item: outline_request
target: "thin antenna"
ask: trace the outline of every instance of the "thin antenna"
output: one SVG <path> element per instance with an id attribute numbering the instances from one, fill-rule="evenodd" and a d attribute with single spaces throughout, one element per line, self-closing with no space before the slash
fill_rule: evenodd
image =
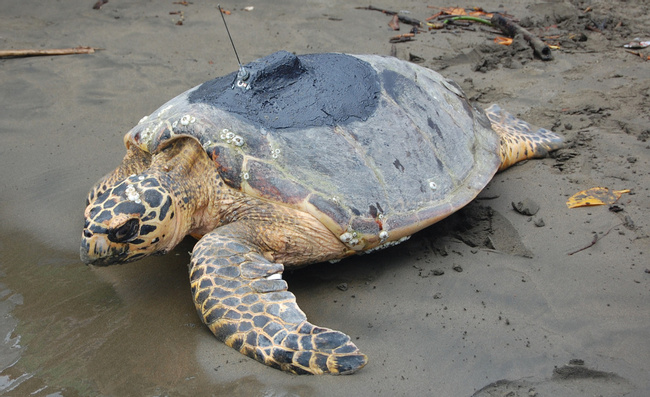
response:
<path id="1" fill-rule="evenodd" d="M 251 87 L 246 82 L 250 76 L 248 71 L 244 68 L 241 62 L 237 52 L 232 38 L 226 23 L 224 15 L 219 3 L 217 6 L 221 15 L 222 19 L 235 54 L 239 66 L 239 70 L 236 79 L 233 83 L 232 88 L 236 85 L 243 88 L 250 89 Z"/>

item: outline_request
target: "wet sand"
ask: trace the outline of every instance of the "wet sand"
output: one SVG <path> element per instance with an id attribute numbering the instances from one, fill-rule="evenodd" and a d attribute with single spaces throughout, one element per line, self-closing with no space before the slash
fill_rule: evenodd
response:
<path id="1" fill-rule="evenodd" d="M 1 59 L 0 184 L 0 395 L 108 395 L 271 395 L 275 396 L 384 395 L 494 396 L 565 395 L 642 396 L 650 394 L 650 289 L 649 240 L 650 82 L 647 62 L 624 51 L 620 46 L 638 36 L 647 39 L 648 5 L 622 4 L 619 9 L 604 1 L 593 1 L 590 13 L 572 3 L 514 2 L 507 11 L 535 27 L 552 27 L 560 34 L 585 34 L 565 41 L 549 63 L 533 58 L 529 50 L 491 46 L 494 34 L 483 31 L 440 31 L 418 35 L 415 42 L 396 44 L 397 56 L 407 60 L 410 53 L 425 59 L 421 64 L 455 80 L 482 107 L 494 102 L 530 122 L 565 134 L 570 144 L 553 158 L 530 161 L 498 174 L 474 203 L 448 219 L 383 252 L 310 267 L 285 275 L 309 321 L 348 333 L 371 361 L 353 376 L 295 376 L 267 368 L 218 342 L 198 320 L 192 303 L 186 267 L 193 242 L 188 239 L 169 255 L 104 269 L 86 268 L 77 257 L 85 196 L 93 182 L 117 165 L 123 154 L 122 136 L 143 117 L 176 95 L 207 80 L 236 70 L 236 63 L 214 2 L 196 1 L 187 6 L 166 2 L 128 2 L 111 0 L 99 10 L 92 10 L 92 1 L 42 2 L 30 1 L 5 3 L 0 31 L 1 49 L 91 46 L 104 49 L 94 54 Z M 298 53 L 335 52 L 390 54 L 388 17 L 378 12 L 357 10 L 347 2 L 254 1 L 222 6 L 233 11 L 227 19 L 243 63 L 282 49 Z M 568 210 L 564 202 L 572 193 L 595 186 L 633 190 L 618 201 L 618 213 L 605 206 Z M 441 2 L 381 2 L 373 6 L 410 11 L 408 15 L 421 20 L 434 13 L 426 5 L 451 6 Z M 542 207 L 535 216 L 525 216 L 514 211 L 511 204 L 531 198 Z M 590 20 L 606 23 L 601 32 L 585 29 Z M 475 5 L 499 11 L 497 0 Z M 240 10 L 246 4 L 256 7 L 250 12 Z"/>

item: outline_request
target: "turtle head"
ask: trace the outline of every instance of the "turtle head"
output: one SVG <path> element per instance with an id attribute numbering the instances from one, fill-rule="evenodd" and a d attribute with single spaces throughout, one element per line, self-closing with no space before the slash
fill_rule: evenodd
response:
<path id="1" fill-rule="evenodd" d="M 164 254 L 175 246 L 184 236 L 179 236 L 179 217 L 175 217 L 175 204 L 171 194 L 153 174 L 144 173 L 139 175 L 132 175 L 110 186 L 97 195 L 89 195 L 91 199 L 85 211 L 85 221 L 80 252 L 82 261 L 88 264 L 103 266 L 133 261 L 149 255 Z"/>

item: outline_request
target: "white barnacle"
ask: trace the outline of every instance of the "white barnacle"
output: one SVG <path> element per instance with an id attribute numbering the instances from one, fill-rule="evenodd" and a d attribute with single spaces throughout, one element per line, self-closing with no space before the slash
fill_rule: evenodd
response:
<path id="1" fill-rule="evenodd" d="M 225 128 L 221 130 L 220 139 L 224 140 L 225 142 L 230 144 L 232 141 L 232 140 L 236 135 L 228 129 L 226 128 Z"/>
<path id="2" fill-rule="evenodd" d="M 177 120 L 173 122 L 172 125 L 172 129 L 175 129 L 176 128 L 178 124 L 178 120 Z"/>
<path id="3" fill-rule="evenodd" d="M 187 126 L 190 122 L 191 116 L 189 115 L 184 115 L 180 120 L 180 124 L 184 126 Z"/>
<path id="4" fill-rule="evenodd" d="M 438 186 L 437 185 L 434 181 L 429 181 L 429 188 L 432 190 L 436 190 Z"/>
<path id="5" fill-rule="evenodd" d="M 148 145 L 152 138 L 153 138 L 153 134 L 149 126 L 141 133 L 140 137 L 140 141 Z"/>
<path id="6" fill-rule="evenodd" d="M 194 116 L 192 116 L 189 121 L 191 123 L 195 123 L 196 119 Z"/>
<path id="7" fill-rule="evenodd" d="M 145 116 L 143 117 L 142 117 L 138 123 L 139 124 L 143 123 L 148 120 L 149 116 Z"/>
<path id="8" fill-rule="evenodd" d="M 379 233 L 379 237 L 382 243 L 388 239 L 389 235 L 390 234 L 386 231 L 384 230 Z"/>
<path id="9" fill-rule="evenodd" d="M 244 140 L 241 136 L 237 135 L 235 135 L 232 139 L 232 143 L 237 146 L 240 147 L 244 145 Z"/>
<path id="10" fill-rule="evenodd" d="M 129 186 L 126 190 L 127 199 L 134 202 L 139 203 L 141 202 L 139 193 L 133 188 L 133 185 L 129 185 Z"/>
<path id="11" fill-rule="evenodd" d="M 396 241 L 389 241 L 375 247 L 364 252 L 365 253 L 369 253 L 389 247 L 397 245 L 409 239 L 411 237 L 409 236 L 405 236 Z"/>
<path id="12" fill-rule="evenodd" d="M 202 145 L 203 148 L 207 150 L 208 146 L 209 148 L 211 144 L 212 146 L 212 141 L 210 140 L 206 140 Z"/>
<path id="13" fill-rule="evenodd" d="M 352 241 L 353 240 L 353 236 L 352 233 L 348 232 L 344 232 L 346 233 L 341 234 L 339 238 L 344 243 L 348 243 Z"/>
<path id="14" fill-rule="evenodd" d="M 242 176 L 244 180 L 248 180 L 250 177 L 249 173 L 248 172 L 244 172 Z"/>
<path id="15" fill-rule="evenodd" d="M 141 181 L 145 179 L 144 175 L 139 175 L 138 177 L 138 181 L 139 180 Z"/>

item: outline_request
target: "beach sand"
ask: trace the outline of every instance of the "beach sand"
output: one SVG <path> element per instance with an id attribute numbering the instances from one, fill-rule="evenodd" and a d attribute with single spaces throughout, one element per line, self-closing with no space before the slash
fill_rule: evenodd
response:
<path id="1" fill-rule="evenodd" d="M 569 145 L 551 158 L 529 161 L 498 174 L 474 203 L 441 223 L 416 234 L 410 241 L 382 252 L 306 268 L 284 275 L 311 322 L 348 333 L 370 360 L 367 366 L 352 376 L 294 376 L 264 366 L 217 341 L 196 316 L 186 273 L 193 241 L 188 239 L 168 255 L 99 270 L 83 265 L 78 256 L 86 193 L 94 182 L 117 165 L 124 153 L 122 136 L 144 116 L 178 94 L 209 79 L 235 71 L 238 66 L 214 1 L 193 0 L 186 6 L 169 1 L 110 1 L 95 11 L 92 0 L 4 2 L 0 30 L 0 49 L 39 49 L 90 46 L 102 49 L 93 54 L 0 59 L 0 217 L 0 395 L 15 396 L 187 396 L 417 396 L 644 396 L 650 394 L 650 237 L 650 141 L 650 63 L 621 47 L 638 36 L 648 41 L 648 2 L 553 2 L 513 1 L 505 9 L 492 0 L 471 4 L 489 10 L 508 11 L 537 34 L 561 35 L 552 61 L 540 61 L 524 43 L 508 47 L 493 45 L 494 33 L 481 27 L 423 32 L 410 42 L 395 44 L 393 51 L 399 58 L 420 57 L 423 64 L 456 81 L 480 107 L 496 102 L 518 117 L 566 136 Z M 387 14 L 354 9 L 367 3 L 340 1 L 253 1 L 221 4 L 233 13 L 225 17 L 244 64 L 281 49 L 297 53 L 332 52 L 391 54 L 390 37 L 409 30 L 391 31 Z M 568 209 L 564 202 L 574 193 L 595 186 L 632 190 L 612 206 Z M 438 11 L 427 6 L 455 6 L 439 1 L 377 1 L 372 4 L 423 20 Z M 541 206 L 534 216 L 520 215 L 511 205 L 529 199 Z"/>

